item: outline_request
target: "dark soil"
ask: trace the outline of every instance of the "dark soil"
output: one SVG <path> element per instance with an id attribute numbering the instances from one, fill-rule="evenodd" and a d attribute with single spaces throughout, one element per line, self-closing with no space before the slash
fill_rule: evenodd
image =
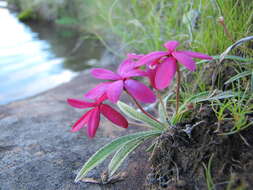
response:
<path id="1" fill-rule="evenodd" d="M 205 107 L 189 121 L 184 123 L 179 124 L 159 137 L 155 142 L 155 147 L 150 159 L 150 161 L 152 172 L 147 175 L 146 189 L 187 190 L 203 190 L 208 189 L 208 183 L 210 188 L 211 189 L 222 190 L 226 189 L 230 190 L 235 189 L 244 190 L 249 189 L 253 189 L 253 130 L 252 126 L 240 133 L 238 133 L 231 135 L 219 135 L 223 132 L 229 131 L 233 125 L 230 121 L 218 124 L 218 123 L 211 108 Z M 208 163 L 210 163 L 210 168 L 209 172 L 204 168 L 208 168 Z M 207 180 L 210 173 L 209 183 Z"/>

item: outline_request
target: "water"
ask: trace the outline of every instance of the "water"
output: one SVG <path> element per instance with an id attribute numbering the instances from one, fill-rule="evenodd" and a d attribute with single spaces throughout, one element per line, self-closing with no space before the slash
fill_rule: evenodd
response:
<path id="1" fill-rule="evenodd" d="M 5 104 L 17 100 L 32 96 L 47 90 L 65 82 L 69 81 L 76 75 L 78 71 L 82 70 L 88 67 L 87 62 L 92 59 L 96 59 L 100 57 L 103 49 L 97 40 L 81 40 L 80 35 L 70 30 L 59 28 L 43 23 L 34 23 L 29 26 L 18 21 L 15 14 L 4 8 L 0 8 L 0 83 L 0 104 Z M 6 5 L 5 2 L 0 1 L 0 7 Z M 75 48 L 78 44 L 78 42 L 82 42 L 80 47 Z"/>

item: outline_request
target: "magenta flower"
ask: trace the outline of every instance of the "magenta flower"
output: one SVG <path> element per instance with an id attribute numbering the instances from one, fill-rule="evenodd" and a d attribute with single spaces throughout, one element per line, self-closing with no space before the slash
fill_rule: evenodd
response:
<path id="1" fill-rule="evenodd" d="M 121 127 L 126 128 L 128 127 L 128 121 L 118 112 L 114 109 L 108 105 L 103 103 L 107 98 L 105 94 L 98 99 L 94 102 L 87 102 L 82 100 L 70 99 L 67 100 L 70 105 L 76 108 L 82 109 L 91 108 L 92 108 L 83 115 L 72 127 L 72 132 L 75 132 L 87 125 L 87 135 L 91 138 L 93 138 L 99 125 L 100 119 L 100 113 L 101 113 L 109 120 L 113 123 Z"/>
<path id="2" fill-rule="evenodd" d="M 177 68 L 177 62 L 185 66 L 188 70 L 193 71 L 196 69 L 196 64 L 193 58 L 206 59 L 210 60 L 213 58 L 209 56 L 208 55 L 196 52 L 188 51 L 176 51 L 176 49 L 179 44 L 179 42 L 175 41 L 169 41 L 164 44 L 164 47 L 168 50 L 166 51 L 160 51 L 152 52 L 144 56 L 142 56 L 136 64 L 137 67 L 146 64 L 152 69 L 157 67 L 157 69 L 154 78 L 154 83 L 157 89 L 161 90 L 169 86 L 170 83 L 175 75 Z"/>
<path id="3" fill-rule="evenodd" d="M 157 67 L 151 69 L 151 68 L 147 66 L 146 70 L 147 76 L 149 79 L 150 85 L 155 89 L 157 89 L 155 82 L 155 76 L 157 71 Z"/>
<path id="4" fill-rule="evenodd" d="M 116 73 L 106 69 L 99 68 L 91 70 L 91 73 L 95 78 L 107 80 L 109 81 L 102 83 L 98 85 L 87 93 L 86 92 L 85 97 L 90 99 L 94 99 L 100 96 L 104 93 L 106 93 L 108 98 L 111 102 L 116 103 L 119 99 L 124 89 L 129 93 L 136 99 L 142 102 L 146 103 L 150 103 L 154 102 L 156 98 L 153 92 L 147 86 L 142 83 L 135 80 L 131 79 L 131 77 L 141 76 L 145 76 L 148 74 L 144 71 L 136 68 L 136 62 L 132 59 L 139 59 L 138 55 L 132 54 L 128 56 L 128 58 L 121 63 Z"/>

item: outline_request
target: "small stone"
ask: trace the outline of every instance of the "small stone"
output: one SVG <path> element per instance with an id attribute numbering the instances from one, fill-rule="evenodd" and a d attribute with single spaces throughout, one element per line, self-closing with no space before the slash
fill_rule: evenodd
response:
<path id="1" fill-rule="evenodd" d="M 155 177 L 154 173 L 149 173 L 147 176 L 147 182 L 150 184 L 156 184 L 158 182 L 156 178 Z"/>
<path id="2" fill-rule="evenodd" d="M 38 151 L 40 152 L 36 152 L 34 155 L 39 157 L 44 155 L 46 154 L 42 151 Z"/>

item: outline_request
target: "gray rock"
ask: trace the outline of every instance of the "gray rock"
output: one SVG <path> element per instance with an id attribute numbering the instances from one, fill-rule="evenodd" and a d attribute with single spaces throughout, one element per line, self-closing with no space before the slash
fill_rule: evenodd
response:
<path id="1" fill-rule="evenodd" d="M 96 84 L 97 81 L 84 72 L 70 82 L 31 98 L 11 103 L 0 107 L 0 190 L 69 190 L 90 189 L 94 190 L 99 189 L 140 189 L 144 181 L 146 166 L 145 153 L 138 151 L 130 157 L 126 170 L 130 175 L 125 181 L 109 186 L 99 186 L 88 184 L 82 182 L 74 183 L 75 176 L 80 168 L 91 155 L 103 145 L 118 136 L 139 130 L 130 126 L 127 130 L 115 127 L 110 122 L 103 120 L 95 138 L 91 140 L 86 137 L 85 130 L 75 133 L 70 132 L 70 126 L 82 115 L 83 111 L 77 110 L 67 105 L 66 99 L 70 97 L 75 98 L 81 98 L 84 92 Z M 94 177 L 99 177 L 100 173 L 106 168 L 106 162 L 90 172 L 89 176 Z"/>

